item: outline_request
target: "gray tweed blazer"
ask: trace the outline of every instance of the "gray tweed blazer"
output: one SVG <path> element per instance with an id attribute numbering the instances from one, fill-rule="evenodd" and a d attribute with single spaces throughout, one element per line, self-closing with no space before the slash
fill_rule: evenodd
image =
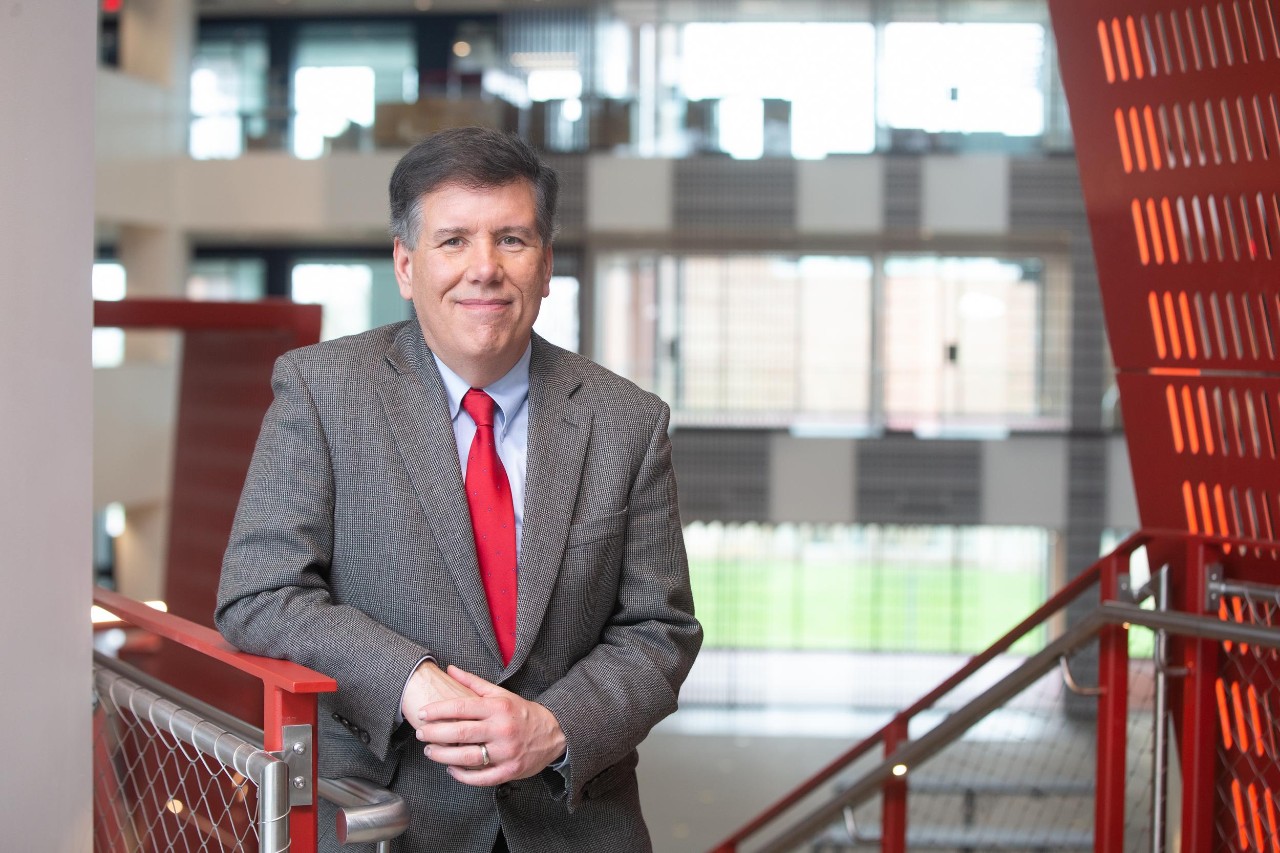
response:
<path id="1" fill-rule="evenodd" d="M 509 666 L 502 666 L 478 572 L 466 500 L 443 384 L 415 320 L 285 353 L 273 374 L 274 400 L 264 421 L 224 560 L 216 612 L 217 626 L 231 643 L 246 651 L 295 661 L 334 677 L 340 690 L 321 699 L 319 743 L 322 776 L 361 776 L 400 792 L 412 806 L 413 823 L 396 850 L 490 852 L 500 825 L 513 853 L 650 850 L 635 779 L 636 747 L 658 721 L 676 708 L 678 692 L 702 640 L 691 596 L 667 432 L 669 410 L 660 400 L 588 360 L 534 337 L 531 364 L 526 500 L 520 559 L 516 650 Z M 424 757 L 410 727 L 398 719 L 400 694 L 408 674 L 424 655 L 462 667 L 552 710 L 567 737 L 568 768 L 493 788 L 465 787 Z M 335 849 L 331 811 L 321 809 L 322 849 Z"/>

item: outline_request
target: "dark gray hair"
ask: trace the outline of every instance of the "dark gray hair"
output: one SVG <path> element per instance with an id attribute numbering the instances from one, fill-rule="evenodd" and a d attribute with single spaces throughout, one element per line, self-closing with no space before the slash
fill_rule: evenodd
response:
<path id="1" fill-rule="evenodd" d="M 543 244 L 550 247 L 555 235 L 559 183 L 557 173 L 544 162 L 532 146 L 515 135 L 478 127 L 463 127 L 440 131 L 419 142 L 401 158 L 394 170 L 389 183 L 391 233 L 408 249 L 414 250 L 421 228 L 423 196 L 449 183 L 477 189 L 503 186 L 525 179 L 534 187 L 536 227 Z"/>

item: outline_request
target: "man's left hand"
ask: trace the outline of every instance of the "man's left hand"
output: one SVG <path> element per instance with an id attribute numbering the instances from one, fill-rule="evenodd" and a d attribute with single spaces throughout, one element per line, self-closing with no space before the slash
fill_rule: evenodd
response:
<path id="1" fill-rule="evenodd" d="M 565 738 L 558 722 L 549 710 L 455 666 L 448 666 L 448 675 L 478 695 L 436 701 L 423 706 L 416 715 L 417 738 L 425 743 L 424 754 L 430 759 L 445 766 L 456 780 L 472 786 L 493 786 L 535 775 L 565 753 Z"/>

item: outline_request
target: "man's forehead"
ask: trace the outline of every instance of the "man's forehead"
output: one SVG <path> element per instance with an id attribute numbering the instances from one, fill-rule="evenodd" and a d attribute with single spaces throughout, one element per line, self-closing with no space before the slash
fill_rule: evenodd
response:
<path id="1" fill-rule="evenodd" d="M 535 189 L 532 183 L 525 179 L 517 179 L 509 182 L 497 184 L 482 184 L 463 181 L 446 181 L 421 194 L 420 199 L 425 202 L 434 199 L 472 195 L 477 196 L 489 195 L 500 192 L 526 190 L 531 203 L 535 201 Z"/>

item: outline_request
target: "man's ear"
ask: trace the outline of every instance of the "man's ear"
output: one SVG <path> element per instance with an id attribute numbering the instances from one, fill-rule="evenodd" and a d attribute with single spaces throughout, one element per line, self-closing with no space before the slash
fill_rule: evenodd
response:
<path id="1" fill-rule="evenodd" d="M 403 244 L 399 238 L 395 238 L 393 246 L 393 266 L 400 294 L 405 300 L 412 300 L 412 252 Z"/>
<path id="2" fill-rule="evenodd" d="M 544 262 L 545 266 L 545 277 L 542 289 L 542 297 L 545 298 L 550 295 L 550 281 L 553 275 L 554 263 L 553 250 L 551 246 L 547 246 L 545 250 Z"/>

